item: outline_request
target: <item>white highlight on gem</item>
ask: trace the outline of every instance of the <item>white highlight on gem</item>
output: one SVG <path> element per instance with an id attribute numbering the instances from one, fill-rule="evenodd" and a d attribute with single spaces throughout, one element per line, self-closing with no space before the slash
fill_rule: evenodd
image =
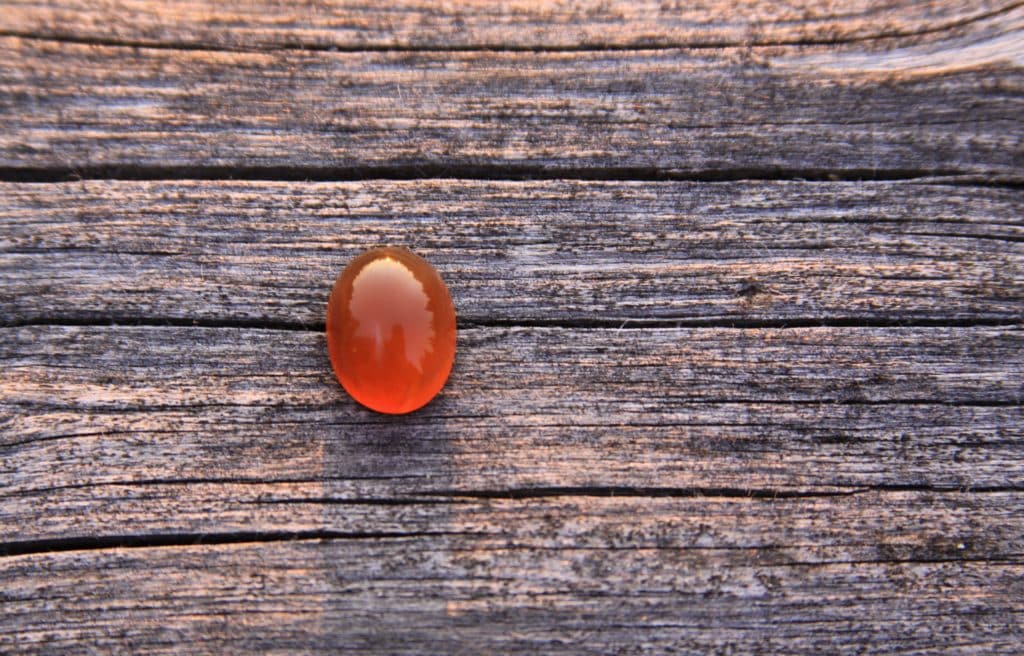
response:
<path id="1" fill-rule="evenodd" d="M 403 335 L 404 349 L 408 362 L 421 372 L 423 359 L 432 349 L 434 339 L 433 312 L 428 309 L 429 298 L 423 285 L 406 265 L 394 258 L 386 257 L 372 261 L 359 271 L 352 283 L 352 293 L 349 310 L 354 317 L 378 317 L 377 321 L 359 323 L 354 335 L 371 339 L 375 345 L 377 359 L 381 361 L 387 340 L 394 338 L 394 331 L 404 325 L 412 325 L 422 328 Z"/>

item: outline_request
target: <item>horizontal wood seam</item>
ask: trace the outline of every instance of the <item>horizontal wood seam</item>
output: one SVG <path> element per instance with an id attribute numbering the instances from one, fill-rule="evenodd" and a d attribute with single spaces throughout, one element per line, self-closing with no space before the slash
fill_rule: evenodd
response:
<path id="1" fill-rule="evenodd" d="M 694 328 L 750 330 L 800 328 L 955 328 L 990 327 L 1024 327 L 1024 316 L 1016 317 L 926 318 L 893 316 L 889 317 L 802 317 L 779 319 L 740 319 L 696 318 L 660 319 L 586 319 L 547 320 L 528 319 L 494 320 L 475 318 L 462 319 L 457 323 L 460 330 L 496 328 L 539 328 L 591 330 L 654 330 Z M 0 320 L 0 327 L 9 329 L 39 326 L 94 327 L 211 328 L 244 329 L 291 332 L 325 332 L 325 322 L 308 323 L 273 320 L 229 319 L 218 320 L 177 317 L 111 316 L 100 318 L 40 317 L 4 322 Z"/>
<path id="2" fill-rule="evenodd" d="M 467 52 L 553 53 L 676 50 L 710 50 L 741 47 L 783 47 L 838 46 L 891 39 L 913 38 L 947 32 L 1000 17 L 1024 6 L 1024 2 L 1017 2 L 1001 8 L 924 29 L 894 29 L 860 36 L 786 39 L 761 39 L 753 34 L 749 39 L 686 42 L 668 42 L 661 40 L 628 44 L 579 44 L 568 46 L 546 45 L 524 45 L 489 43 L 465 45 L 429 46 L 371 44 L 350 45 L 299 43 L 286 43 L 261 47 L 234 47 L 198 42 L 103 38 L 59 34 L 48 35 L 19 30 L 0 30 L 0 37 L 92 46 L 237 53 L 279 51 L 359 53 L 370 52 L 393 53 Z"/>
<path id="3" fill-rule="evenodd" d="M 471 500 L 512 500 L 565 497 L 632 498 L 704 498 L 773 500 L 842 497 L 873 493 L 982 494 L 1024 493 L 1024 487 L 1000 485 L 976 486 L 947 486 L 923 484 L 876 484 L 878 485 L 830 486 L 823 490 L 774 488 L 611 486 L 546 486 L 500 489 L 458 490 L 416 490 L 403 497 L 295 497 L 258 500 L 258 504 L 382 505 L 422 505 L 462 503 Z M 335 479 L 259 479 L 229 477 L 213 478 L 151 479 L 97 482 L 28 489 L 0 495 L 4 498 L 32 496 L 66 490 L 120 487 L 216 485 L 283 485 L 322 484 Z M 363 480 L 356 476 L 341 480 Z M 395 479 L 416 477 L 395 475 Z M 388 478 L 383 476 L 376 479 L 384 480 Z"/>
<path id="4" fill-rule="evenodd" d="M 139 535 L 113 535 L 19 541 L 0 544 L 0 558 L 45 553 L 72 551 L 89 551 L 111 549 L 165 547 L 188 547 L 200 545 L 215 545 L 308 540 L 375 540 L 450 536 L 455 535 L 470 536 L 474 533 L 443 531 L 377 532 L 343 532 L 326 530 L 291 531 L 161 534 Z"/>
<path id="5" fill-rule="evenodd" d="M 501 490 L 443 490 L 417 493 L 426 496 L 440 496 L 452 498 L 493 499 L 521 499 L 561 497 L 566 496 L 577 497 L 707 498 L 772 500 L 779 499 L 800 499 L 824 497 L 841 497 L 873 492 L 970 493 L 1003 493 L 1024 492 L 1024 488 L 1012 486 L 995 486 L 972 488 L 960 488 L 924 485 L 880 485 L 876 486 L 860 486 L 848 489 L 832 489 L 819 491 L 764 488 L 712 487 L 686 487 L 682 488 L 664 487 L 605 486 L 571 487 L 536 487 Z"/>
<path id="6" fill-rule="evenodd" d="M 898 168 L 885 169 L 753 168 L 682 170 L 651 167 L 599 167 L 561 168 L 512 164 L 467 166 L 424 163 L 400 166 L 324 167 L 310 166 L 255 167 L 207 166 L 165 167 L 116 165 L 62 168 L 34 167 L 0 167 L 0 182 L 21 183 L 54 183 L 93 180 L 156 181 L 214 181 L 237 180 L 283 182 L 340 182 L 378 180 L 423 180 L 446 179 L 499 181 L 561 180 L 643 182 L 765 182 L 788 181 L 815 182 L 875 182 L 924 180 L 931 184 L 949 183 L 959 185 L 1024 188 L 1024 180 L 1000 175 L 991 178 L 956 169 L 920 169 Z"/>
<path id="7" fill-rule="evenodd" d="M 479 532 L 440 531 L 380 532 L 343 532 L 327 530 L 304 531 L 233 532 L 217 533 L 178 533 L 139 535 L 114 535 L 17 541 L 0 545 L 0 560 L 7 558 L 64 552 L 101 551 L 115 549 L 136 549 L 307 541 L 362 540 L 403 540 L 436 537 L 485 537 L 487 533 Z M 982 558 L 966 554 L 962 556 L 898 557 L 887 559 L 864 559 L 837 561 L 798 561 L 778 564 L 784 566 L 813 566 L 913 563 L 928 564 L 947 563 L 1015 564 L 1021 554 L 990 555 Z M 670 550 L 771 549 L 779 545 L 753 545 L 748 547 L 717 547 L 677 546 L 659 547 Z M 519 548 L 534 548 L 527 545 Z"/>

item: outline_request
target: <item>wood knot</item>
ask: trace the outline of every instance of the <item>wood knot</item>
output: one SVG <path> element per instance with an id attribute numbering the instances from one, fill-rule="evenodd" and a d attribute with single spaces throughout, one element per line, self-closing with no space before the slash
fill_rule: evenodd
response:
<path id="1" fill-rule="evenodd" d="M 769 286 L 754 280 L 744 280 L 738 291 L 738 295 L 747 303 L 760 305 L 770 303 L 773 292 Z"/>

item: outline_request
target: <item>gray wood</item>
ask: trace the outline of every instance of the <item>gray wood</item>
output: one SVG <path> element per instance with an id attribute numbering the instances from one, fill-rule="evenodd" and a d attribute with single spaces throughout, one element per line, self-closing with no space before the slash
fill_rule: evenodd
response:
<path id="1" fill-rule="evenodd" d="M 30 179 L 81 174 L 87 177 L 375 177 L 551 175 L 582 170 L 598 177 L 677 175 L 696 178 L 817 177 L 869 178 L 967 174 L 1021 182 L 1022 145 L 1020 132 L 1024 6 L 993 20 L 992 32 L 938 44 L 908 45 L 884 52 L 828 46 L 574 52 L 354 52 L 288 51 L 241 53 L 112 47 L 0 37 L 0 123 L 0 169 Z"/>
<path id="2" fill-rule="evenodd" d="M 354 514 L 339 517 L 347 530 L 396 530 L 412 516 L 437 512 L 430 502 L 464 494 L 506 496 L 560 488 L 573 492 L 761 496 L 845 493 L 866 489 L 1024 490 L 1021 394 L 1024 390 L 1024 332 L 1018 327 L 928 328 L 647 329 L 485 328 L 462 330 L 456 367 L 443 394 L 422 412 L 400 419 L 378 416 L 357 406 L 332 378 L 320 332 L 176 327 L 35 326 L 2 330 L 4 432 L 0 476 L 5 482 L 0 531 L 13 542 L 107 534 L 184 533 L 320 529 L 320 498 L 358 501 Z"/>
<path id="3" fill-rule="evenodd" d="M 86 0 L 6 0 L 0 4 L 4 17 L 4 33 L 35 37 L 146 45 L 219 49 L 258 48 L 364 49 L 369 48 L 503 48 L 716 47 L 757 44 L 830 43 L 877 40 L 883 44 L 899 39 L 919 42 L 968 33 L 1011 14 L 1019 3 L 1004 1 L 898 1 L 860 0 L 845 2 L 749 0 L 740 4 L 724 0 L 689 2 L 653 0 L 574 0 L 570 2 L 489 3 L 483 2 L 440 3 L 427 0 L 396 0 L 386 3 L 346 0 L 317 0 L 298 3 L 281 0 L 223 0 L 214 6 L 198 0 L 120 0 L 116 3 Z"/>
<path id="4" fill-rule="evenodd" d="M 1016 654 L 1024 638 L 1024 274 L 1022 270 L 1024 5 L 1008 1 L 696 2 L 369 2 L 8 0 L 0 11 L 0 653 L 552 653 Z M 410 245 L 442 270 L 460 310 L 459 353 L 450 383 L 431 405 L 408 417 L 383 417 L 357 407 L 332 378 L 321 330 L 330 281 L 356 251 L 386 243 Z"/>
<path id="5" fill-rule="evenodd" d="M 311 328 L 323 325 L 326 300 L 335 277 L 354 254 L 380 244 L 407 245 L 434 263 L 449 284 L 463 325 L 532 322 L 638 326 L 644 321 L 724 324 L 750 322 L 1012 322 L 1021 319 L 1024 294 L 1024 197 L 1015 189 L 903 182 L 851 183 L 772 182 L 737 185 L 668 182 L 500 181 L 431 180 L 336 183 L 87 181 L 61 184 L 0 184 L 0 286 L 5 290 L 1 320 L 6 323 L 175 321 L 243 322 Z"/>
<path id="6" fill-rule="evenodd" d="M 848 557 L 846 547 L 821 547 L 812 527 L 843 521 L 826 503 L 802 510 L 803 502 L 706 501 L 691 509 L 688 503 L 627 499 L 590 500 L 517 502 L 507 524 L 444 534 L 445 522 L 438 522 L 433 533 L 343 539 L 34 554 L 0 560 L 0 577 L 16 583 L 0 588 L 5 613 L 0 621 L 0 646 L 12 651 L 77 651 L 86 643 L 99 650 L 162 653 L 185 646 L 189 653 L 344 651 L 360 653 L 662 653 L 864 653 L 1017 653 L 1022 635 L 1020 619 L 1023 567 L 1019 532 L 1012 553 L 1000 557 L 989 549 L 981 559 L 962 555 L 970 549 L 958 533 L 912 535 L 909 558 L 880 546 L 876 556 Z M 866 538 L 882 546 L 893 531 L 888 518 L 865 508 Z M 764 534 L 783 523 L 794 527 L 779 543 L 763 543 Z M 637 547 L 637 518 L 652 531 L 649 546 Z M 994 507 L 1008 508 L 1019 496 Z"/>

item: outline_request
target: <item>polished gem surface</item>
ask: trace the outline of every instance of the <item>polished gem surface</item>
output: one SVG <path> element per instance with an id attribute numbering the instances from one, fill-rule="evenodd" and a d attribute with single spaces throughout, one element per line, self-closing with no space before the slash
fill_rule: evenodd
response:
<path id="1" fill-rule="evenodd" d="M 396 414 L 411 412 L 428 403 L 445 384 L 454 361 L 456 338 L 456 320 L 454 307 L 447 289 L 436 270 L 427 262 L 407 249 L 389 247 L 368 251 L 356 257 L 339 275 L 332 290 L 327 307 L 327 338 L 330 360 L 339 382 L 356 401 L 378 412 Z"/>

